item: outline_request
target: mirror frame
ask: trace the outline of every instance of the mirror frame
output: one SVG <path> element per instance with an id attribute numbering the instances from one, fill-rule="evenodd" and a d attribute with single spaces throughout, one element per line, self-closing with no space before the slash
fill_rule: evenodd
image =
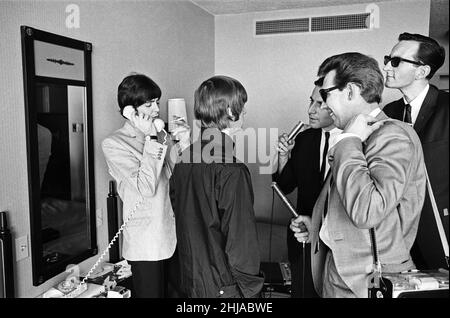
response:
<path id="1" fill-rule="evenodd" d="M 92 44 L 25 26 L 21 26 L 22 58 L 24 85 L 26 130 L 27 144 L 27 161 L 29 192 L 29 202 L 31 235 L 30 239 L 32 255 L 32 263 L 33 285 L 37 286 L 49 279 L 65 271 L 68 264 L 77 264 L 98 253 L 96 231 L 94 175 L 93 144 L 92 103 L 92 85 L 91 60 Z M 84 128 L 85 168 L 86 204 L 89 226 L 90 245 L 88 249 L 74 256 L 56 263 L 46 268 L 43 259 L 42 227 L 41 222 L 39 162 L 37 131 L 37 116 L 35 99 L 36 93 L 35 87 L 37 82 L 41 83 L 60 84 L 75 86 L 83 86 L 85 90 Z M 40 76 L 35 74 L 35 59 L 34 44 L 35 40 L 59 46 L 80 50 L 84 52 L 84 81 Z"/>

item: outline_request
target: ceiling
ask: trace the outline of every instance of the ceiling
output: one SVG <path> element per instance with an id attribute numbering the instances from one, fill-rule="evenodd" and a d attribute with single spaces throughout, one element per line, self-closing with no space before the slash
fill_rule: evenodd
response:
<path id="1" fill-rule="evenodd" d="M 301 9 L 315 7 L 322 7 L 381 2 L 399 1 L 397 0 L 190 0 L 194 3 L 206 11 L 214 15 L 235 14 L 255 12 L 273 11 L 280 10 Z M 449 0 L 431 0 L 430 17 L 430 36 L 438 38 L 444 37 L 448 37 L 449 23 Z"/>

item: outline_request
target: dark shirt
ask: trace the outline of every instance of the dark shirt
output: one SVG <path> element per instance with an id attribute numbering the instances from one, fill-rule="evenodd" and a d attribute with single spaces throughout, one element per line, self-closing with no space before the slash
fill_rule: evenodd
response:
<path id="1" fill-rule="evenodd" d="M 207 129 L 202 132 L 202 139 L 194 143 L 182 153 L 181 161 L 176 164 L 170 182 L 170 196 L 176 220 L 177 247 L 180 270 L 179 284 L 178 288 L 183 297 L 258 297 L 265 279 L 259 275 L 260 259 L 253 203 L 254 198 L 249 170 L 244 164 L 237 161 L 233 154 L 233 142 L 228 136 L 215 129 Z"/>

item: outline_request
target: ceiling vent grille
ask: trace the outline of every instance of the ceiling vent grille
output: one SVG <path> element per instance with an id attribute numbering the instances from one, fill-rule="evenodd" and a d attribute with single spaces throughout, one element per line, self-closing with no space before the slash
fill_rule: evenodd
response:
<path id="1" fill-rule="evenodd" d="M 361 29 L 370 29 L 370 13 L 363 13 L 361 14 L 355 14 L 334 16 L 312 17 L 311 20 L 311 32 L 324 31 L 342 30 Z"/>
<path id="2" fill-rule="evenodd" d="M 309 32 L 309 18 L 300 18 L 296 19 L 273 20 L 269 21 L 256 21 L 256 35 L 277 34 L 293 33 L 304 32 Z"/>

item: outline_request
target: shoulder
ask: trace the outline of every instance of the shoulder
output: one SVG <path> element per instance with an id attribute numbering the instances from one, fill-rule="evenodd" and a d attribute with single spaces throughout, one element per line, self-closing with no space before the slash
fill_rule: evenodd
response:
<path id="1" fill-rule="evenodd" d="M 127 140 L 131 136 L 128 136 L 125 132 L 123 128 L 120 128 L 104 139 L 101 144 L 103 151 L 107 148 L 115 147 L 119 146 Z"/>
<path id="2" fill-rule="evenodd" d="M 221 179 L 229 179 L 231 178 L 235 180 L 246 180 L 251 178 L 250 173 L 248 168 L 244 163 L 236 162 L 237 163 L 232 163 L 218 164 L 217 167 L 217 171 Z"/>
<path id="3" fill-rule="evenodd" d="M 393 112 L 397 107 L 405 105 L 404 104 L 403 100 L 401 97 L 400 99 L 393 101 L 387 104 L 382 108 L 383 112 L 385 112 L 389 117 L 389 113 Z"/>
<path id="4" fill-rule="evenodd" d="M 438 90 L 438 105 L 439 105 L 443 108 L 448 109 L 449 107 L 449 92 L 441 90 Z"/>
<path id="5" fill-rule="evenodd" d="M 407 142 L 416 143 L 420 144 L 420 142 L 416 132 L 410 125 L 403 122 L 399 120 L 393 119 L 387 119 L 383 125 L 370 136 L 378 139 L 376 140 L 386 140 L 386 142 L 392 143 Z"/>

